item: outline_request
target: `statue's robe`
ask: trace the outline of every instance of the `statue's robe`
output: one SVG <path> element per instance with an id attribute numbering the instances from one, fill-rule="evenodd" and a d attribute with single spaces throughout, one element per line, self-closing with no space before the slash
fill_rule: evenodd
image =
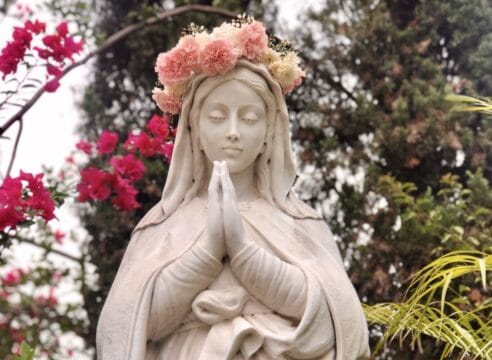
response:
<path id="1" fill-rule="evenodd" d="M 323 220 L 311 219 L 294 219 L 261 199 L 252 203 L 249 209 L 241 213 L 246 236 L 250 239 L 259 239 L 268 252 L 285 262 L 301 270 L 306 280 L 305 308 L 298 322 L 285 319 L 275 312 L 258 317 L 237 313 L 220 322 L 212 323 L 201 330 L 200 349 L 194 350 L 194 354 L 202 352 L 198 359 L 214 359 L 213 350 L 219 351 L 215 358 L 330 359 L 342 360 L 365 359 L 369 357 L 367 326 L 360 303 L 343 266 L 340 255 L 329 229 Z M 183 205 L 162 222 L 137 229 L 133 235 L 105 304 L 99 320 L 97 340 L 98 360 L 142 360 L 161 358 L 179 359 L 184 356 L 181 350 L 165 345 L 166 339 L 174 336 L 178 330 L 183 328 L 184 317 L 177 311 L 162 319 L 156 319 L 152 309 L 157 289 L 156 285 L 164 271 L 193 248 L 201 236 L 206 236 L 206 204 L 197 198 Z M 162 340 L 160 345 L 155 342 L 152 333 L 157 326 Z M 155 214 L 161 208 L 159 203 L 149 214 Z M 179 340 L 181 344 L 193 345 L 193 339 L 187 342 Z M 192 313 L 191 304 L 184 304 L 188 309 L 187 313 Z M 200 302 L 199 294 L 194 301 L 194 305 Z M 168 352 L 159 355 L 159 350 Z"/>

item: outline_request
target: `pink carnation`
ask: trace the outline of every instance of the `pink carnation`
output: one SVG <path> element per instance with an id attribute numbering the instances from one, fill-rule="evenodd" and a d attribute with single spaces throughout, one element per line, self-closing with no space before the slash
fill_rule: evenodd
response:
<path id="1" fill-rule="evenodd" d="M 180 40 L 180 41 L 176 47 L 168 52 L 159 54 L 155 66 L 155 70 L 158 74 L 159 80 L 163 85 L 173 85 L 186 80 L 191 76 L 194 71 L 198 71 L 199 67 L 199 46 L 196 40 L 193 36 L 186 36 Z"/>
<path id="2" fill-rule="evenodd" d="M 181 100 L 174 96 L 166 94 L 164 90 L 158 89 L 154 89 L 152 97 L 162 111 L 166 113 L 177 114 L 180 112 L 181 104 Z"/>
<path id="3" fill-rule="evenodd" d="M 265 53 L 268 48 L 268 37 L 265 30 L 264 25 L 256 21 L 252 23 L 244 25 L 239 29 L 238 34 L 238 38 L 239 46 L 241 50 L 241 55 L 252 61 L 257 62 L 261 60 Z"/>
<path id="4" fill-rule="evenodd" d="M 202 65 L 202 72 L 208 76 L 213 76 L 226 73 L 234 67 L 239 54 L 232 42 L 226 39 L 217 39 L 209 42 L 203 49 L 200 55 L 200 62 Z"/>

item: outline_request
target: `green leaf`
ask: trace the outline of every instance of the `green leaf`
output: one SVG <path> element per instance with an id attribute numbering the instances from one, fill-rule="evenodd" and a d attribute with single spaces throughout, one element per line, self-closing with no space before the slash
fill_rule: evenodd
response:
<path id="1" fill-rule="evenodd" d="M 34 357 L 35 352 L 35 348 L 31 348 L 25 341 L 23 341 L 20 346 L 20 354 L 18 355 L 14 355 L 14 360 L 32 360 Z"/>

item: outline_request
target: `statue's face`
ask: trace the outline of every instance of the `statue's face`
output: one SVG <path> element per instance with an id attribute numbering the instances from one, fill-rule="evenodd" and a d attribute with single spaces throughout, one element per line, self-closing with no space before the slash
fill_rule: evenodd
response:
<path id="1" fill-rule="evenodd" d="M 211 163 L 215 160 L 227 162 L 230 173 L 239 173 L 249 168 L 254 164 L 255 160 L 264 147 L 267 128 L 267 110 L 263 99 L 251 88 L 243 83 L 236 80 L 230 80 L 216 87 L 204 100 L 199 117 L 199 136 L 201 147 Z"/>

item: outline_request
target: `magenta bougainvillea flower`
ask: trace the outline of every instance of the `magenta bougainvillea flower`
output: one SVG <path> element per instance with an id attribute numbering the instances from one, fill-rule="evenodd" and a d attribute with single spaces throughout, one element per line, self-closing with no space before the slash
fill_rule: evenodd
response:
<path id="1" fill-rule="evenodd" d="M 19 176 L 15 178 L 7 177 L 0 187 L 0 230 L 4 230 L 8 228 L 13 229 L 20 223 L 30 218 L 40 217 L 46 221 L 52 220 L 54 217 L 55 203 L 50 193 L 45 187 L 42 181 L 43 175 L 42 173 L 35 175 L 21 171 Z"/>
<path id="2" fill-rule="evenodd" d="M 118 134 L 115 132 L 111 132 L 106 130 L 104 131 L 103 131 L 97 143 L 97 149 L 99 154 L 105 154 L 112 153 L 115 149 L 116 146 L 118 142 Z"/>

